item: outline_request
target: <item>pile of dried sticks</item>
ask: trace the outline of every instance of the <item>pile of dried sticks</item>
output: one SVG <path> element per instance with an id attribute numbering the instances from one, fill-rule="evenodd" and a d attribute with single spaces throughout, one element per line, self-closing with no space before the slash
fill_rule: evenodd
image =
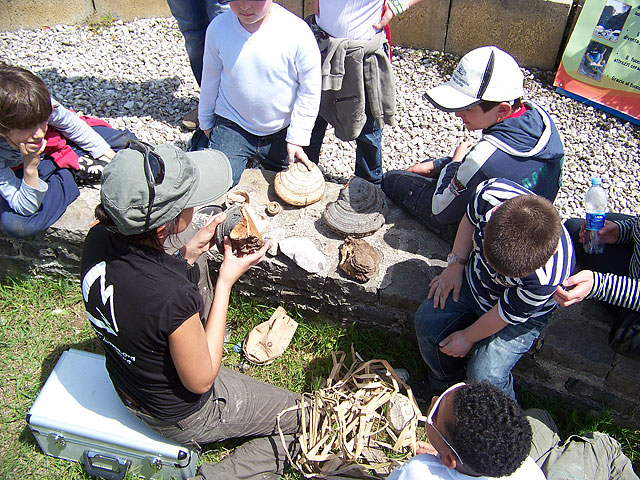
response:
<path id="1" fill-rule="evenodd" d="M 332 354 L 333 368 L 327 380 L 327 386 L 314 393 L 303 395 L 301 405 L 286 410 L 280 414 L 297 409 L 301 411 L 302 431 L 300 438 L 301 453 L 294 459 L 289 460 L 308 478 L 383 478 L 403 461 L 416 454 L 416 431 L 419 420 L 425 422 L 411 391 L 385 360 L 373 360 L 365 362 L 351 347 L 352 364 L 349 368 L 345 364 L 346 352 L 336 352 Z"/>

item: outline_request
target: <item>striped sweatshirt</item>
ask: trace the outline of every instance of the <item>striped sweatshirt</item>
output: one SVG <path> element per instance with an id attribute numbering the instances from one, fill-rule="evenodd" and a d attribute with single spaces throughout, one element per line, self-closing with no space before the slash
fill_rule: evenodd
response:
<path id="1" fill-rule="evenodd" d="M 563 226 L 557 251 L 549 259 L 545 265 L 527 276 L 518 278 L 506 277 L 491 268 L 485 258 L 483 246 L 485 229 L 494 208 L 514 196 L 534 194 L 532 192 L 514 182 L 504 179 L 493 179 L 482 182 L 477 188 L 476 192 L 469 203 L 467 211 L 468 219 L 475 228 L 473 240 L 474 244 L 465 273 L 474 297 L 485 312 L 497 304 L 500 318 L 511 325 L 538 318 L 542 322 L 546 321 L 548 314 L 556 308 L 557 304 L 553 297 L 556 287 L 569 277 L 575 263 L 573 245 L 567 231 Z"/>
<path id="2" fill-rule="evenodd" d="M 594 278 L 594 284 L 591 293 L 586 297 L 605 301 L 611 304 L 640 311 L 640 216 L 636 217 L 614 222 L 619 225 L 620 232 L 617 244 L 623 244 L 634 243 L 633 253 L 629 267 L 629 276 L 623 276 L 607 273 L 593 272 Z"/>

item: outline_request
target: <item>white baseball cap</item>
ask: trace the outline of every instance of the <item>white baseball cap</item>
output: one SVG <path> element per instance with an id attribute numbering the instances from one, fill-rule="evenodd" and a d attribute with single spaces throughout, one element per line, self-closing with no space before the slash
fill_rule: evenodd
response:
<path id="1" fill-rule="evenodd" d="M 470 51 L 461 59 L 449 81 L 441 85 L 428 90 L 425 96 L 434 106 L 444 111 L 453 112 L 469 108 L 483 101 L 494 101 L 499 102 L 510 101 L 523 97 L 524 93 L 524 76 L 517 63 L 513 57 L 507 53 L 494 46 L 485 46 Z"/>

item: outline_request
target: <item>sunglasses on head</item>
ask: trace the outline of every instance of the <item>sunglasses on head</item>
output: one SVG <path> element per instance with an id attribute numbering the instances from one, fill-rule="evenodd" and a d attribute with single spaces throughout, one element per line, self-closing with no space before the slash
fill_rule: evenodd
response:
<path id="1" fill-rule="evenodd" d="M 149 194 L 149 200 L 144 228 L 144 232 L 148 231 L 149 227 L 151 211 L 155 197 L 155 187 L 163 182 L 165 175 L 165 165 L 161 158 L 155 151 L 153 146 L 144 142 L 133 140 L 129 140 L 125 147 L 141 152 L 144 157 L 144 165 L 145 173 Z"/>
<path id="2" fill-rule="evenodd" d="M 462 459 L 455 449 L 450 443 L 444 436 L 435 426 L 433 420 L 437 411 L 439 405 L 444 397 L 449 393 L 461 387 L 467 385 L 463 382 L 454 385 L 450 387 L 441 394 L 438 398 L 430 411 L 426 421 L 440 437 L 451 450 L 459 460 L 461 466 L 465 464 Z"/>

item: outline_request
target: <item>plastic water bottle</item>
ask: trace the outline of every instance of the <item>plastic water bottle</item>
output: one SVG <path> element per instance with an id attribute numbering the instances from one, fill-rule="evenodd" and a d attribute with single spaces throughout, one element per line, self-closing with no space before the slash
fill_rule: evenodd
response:
<path id="1" fill-rule="evenodd" d="M 584 238 L 583 246 L 584 250 L 587 254 L 600 254 L 604 252 L 604 243 L 597 232 L 604 226 L 607 201 L 607 195 L 601 184 L 601 179 L 595 176 L 591 181 L 591 186 L 588 190 L 584 200 L 585 204 L 586 216 Z"/>

